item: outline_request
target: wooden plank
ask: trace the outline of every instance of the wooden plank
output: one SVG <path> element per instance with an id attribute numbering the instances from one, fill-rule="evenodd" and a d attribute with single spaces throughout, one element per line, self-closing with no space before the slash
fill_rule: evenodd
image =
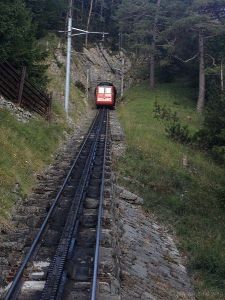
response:
<path id="1" fill-rule="evenodd" d="M 0 82 L 0 90 L 3 96 L 5 97 L 14 103 L 16 103 L 15 99 L 13 95 L 10 91 L 11 90 L 7 89 L 3 82 L 3 86 L 2 83 L 2 82 Z"/>
<path id="2" fill-rule="evenodd" d="M 3 78 L 0 76 L 2 84 L 1 83 L 1 88 L 8 91 L 8 94 L 12 97 L 10 97 L 13 102 L 16 103 L 17 101 L 16 102 L 17 97 L 16 96 L 17 92 L 11 84 L 4 78 Z M 32 99 L 31 98 L 28 93 L 28 95 L 23 95 L 23 101 L 25 101 L 27 105 L 28 108 L 29 106 L 32 110 L 35 105 L 36 109 L 37 109 L 43 113 L 45 113 L 47 109 L 40 105 Z"/>
<path id="3" fill-rule="evenodd" d="M 0 76 L 6 80 L 11 84 L 17 89 L 18 89 L 18 81 L 16 80 L 8 74 L 9 73 L 5 71 L 7 70 L 1 69 L 0 72 Z"/>
<path id="4" fill-rule="evenodd" d="M 25 83 L 25 87 L 32 91 L 33 93 L 37 95 L 38 98 L 39 96 L 40 101 L 45 102 L 43 103 L 47 104 L 49 103 L 49 99 L 46 95 L 40 94 L 40 92 L 38 90 L 31 86 L 30 88 L 29 85 L 31 84 L 26 81 Z"/>
<path id="5" fill-rule="evenodd" d="M 24 93 L 29 94 L 29 96 L 35 99 L 41 106 L 46 107 L 48 106 L 48 103 L 41 101 L 39 95 L 38 97 L 36 93 L 33 93 L 33 90 L 29 89 L 25 84 L 24 89 Z"/>
<path id="6" fill-rule="evenodd" d="M 45 117 L 50 114 L 49 112 L 51 109 L 51 99 L 44 93 L 35 87 L 32 83 L 25 79 L 25 74 L 23 74 L 23 78 L 24 84 L 21 80 L 21 77 L 18 71 L 8 63 L 0 64 L 0 89 L 5 97 L 9 99 L 15 103 L 18 95 L 18 87 L 20 82 L 19 99 L 19 103 L 23 102 L 22 106 L 32 111 L 34 111 L 41 115 Z M 24 86 L 22 90 L 22 85 Z"/>
<path id="7" fill-rule="evenodd" d="M 18 105 L 21 106 L 22 102 L 22 98 L 24 86 L 24 84 L 26 73 L 26 67 L 23 67 L 21 75 L 19 90 L 18 97 Z"/>
<path id="8" fill-rule="evenodd" d="M 1 73 L 1 68 L 2 66 L 2 74 L 3 72 L 5 77 L 6 76 L 9 81 L 17 86 L 19 86 L 20 78 L 21 77 L 17 74 L 19 73 L 13 73 L 13 67 L 12 70 L 7 69 L 7 66 L 2 64 L 3 65 L 0 65 L 0 71 Z M 25 86 L 30 90 L 43 102 L 47 105 L 48 105 L 49 101 L 48 96 L 41 92 L 37 89 L 31 83 L 26 80 L 25 81 Z"/>
<path id="9" fill-rule="evenodd" d="M 24 90 L 23 94 L 23 98 L 27 100 L 27 102 L 31 101 L 33 103 L 41 109 L 45 111 L 47 108 L 48 107 L 43 105 L 38 101 L 39 99 L 33 96 L 31 91 L 29 90 Z"/>
<path id="10" fill-rule="evenodd" d="M 33 101 L 32 102 L 31 106 L 32 109 L 33 102 L 39 104 L 36 106 L 40 105 L 40 110 L 46 111 L 46 107 L 45 106 L 40 104 L 39 102 L 39 98 L 34 97 L 33 92 L 29 90 L 24 90 L 24 92 L 22 96 L 22 100 L 24 97 L 27 102 L 31 101 Z M 1 73 L 0 76 L 4 82 L 7 87 L 11 90 L 13 91 L 13 99 L 17 99 L 17 92 L 18 94 L 16 87 L 14 83 L 12 83 L 6 79 L 7 78 L 1 76 Z M 31 100 L 34 98 L 34 101 Z"/>
<path id="11" fill-rule="evenodd" d="M 32 98 L 28 96 L 30 95 L 25 95 L 24 93 L 23 97 L 23 101 L 27 102 L 25 103 L 30 103 L 31 109 L 34 105 L 36 107 L 41 111 L 45 112 L 46 110 L 46 108 L 42 106 Z"/>
<path id="12" fill-rule="evenodd" d="M 11 92 L 13 92 L 14 98 L 17 99 L 17 92 L 18 94 L 17 89 L 15 85 L 15 84 L 12 83 L 6 79 L 7 78 L 3 76 L 5 75 L 0 74 L 1 81 L 3 82 L 8 89 L 10 89 Z"/>
<path id="13" fill-rule="evenodd" d="M 45 113 L 42 111 L 41 111 L 35 107 L 34 106 L 31 110 L 30 104 L 28 107 L 25 103 L 22 103 L 22 106 L 23 108 L 32 112 L 34 112 L 40 115 L 45 117 Z"/>
<path id="14" fill-rule="evenodd" d="M 17 73 L 10 69 L 4 64 L 1 64 L 0 66 L 3 71 L 9 75 L 7 76 L 13 79 L 17 82 L 18 82 L 20 77 Z"/>

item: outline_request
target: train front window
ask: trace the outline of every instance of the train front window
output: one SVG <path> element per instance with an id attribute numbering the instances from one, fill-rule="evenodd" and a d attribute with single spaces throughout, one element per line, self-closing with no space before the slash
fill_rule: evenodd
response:
<path id="1" fill-rule="evenodd" d="M 105 90 L 106 95 L 107 94 L 111 94 L 111 87 L 106 87 Z"/>
<path id="2" fill-rule="evenodd" d="M 100 94 L 104 94 L 105 92 L 105 91 L 104 87 L 100 87 L 99 86 L 98 91 Z"/>

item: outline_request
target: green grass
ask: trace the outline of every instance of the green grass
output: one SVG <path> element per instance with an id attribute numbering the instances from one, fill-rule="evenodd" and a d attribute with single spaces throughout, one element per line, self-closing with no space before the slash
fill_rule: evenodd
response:
<path id="1" fill-rule="evenodd" d="M 60 142 L 63 140 L 65 131 L 71 132 L 71 128 L 67 123 L 63 105 L 64 96 L 65 72 L 65 67 L 56 63 L 53 69 L 49 67 L 48 74 L 49 80 L 48 87 L 49 91 L 54 91 L 52 114 L 52 119 L 50 123 L 38 116 L 25 124 L 19 122 L 8 112 L 2 109 L 0 111 L 0 203 L 0 225 L 7 222 L 12 207 L 17 201 L 19 197 L 24 197 L 30 193 L 32 187 L 35 183 L 36 173 L 41 172 L 47 164 L 53 160 L 52 155 L 56 152 Z M 77 89 L 71 81 L 70 108 L 70 117 L 75 123 L 84 111 L 86 105 L 83 94 Z M 47 63 L 51 62 L 55 59 L 53 53 L 59 43 L 59 39 L 55 35 L 45 38 L 48 40 L 49 56 Z M 13 192 L 16 184 L 19 184 L 19 195 Z M 46 40 L 42 40 L 42 46 L 46 47 Z"/>
<path id="2" fill-rule="evenodd" d="M 0 192 L 0 217 L 7 217 L 11 207 L 18 197 L 13 191 L 16 184 L 18 183 L 20 187 L 20 195 L 25 196 L 29 191 L 35 180 L 35 173 L 41 171 L 45 165 L 51 161 L 51 156 L 55 151 L 63 135 L 63 131 L 66 130 L 66 124 L 54 122 L 50 124 L 41 118 L 33 119 L 29 123 L 25 124 L 18 122 L 8 111 L 0 110 L 0 147 L 1 151 L 0 160 L 0 183 L 1 187 Z"/>
<path id="3" fill-rule="evenodd" d="M 188 258 L 188 267 L 194 283 L 198 299 L 225 299 L 225 232 L 224 228 L 225 212 L 225 168 L 216 164 L 203 153 L 197 151 L 168 139 L 165 133 L 165 122 L 154 118 L 153 110 L 155 100 L 161 105 L 165 104 L 173 110 L 177 112 L 182 124 L 188 124 L 193 133 L 200 127 L 202 119 L 195 111 L 195 94 L 188 86 L 177 84 L 161 84 L 153 92 L 144 84 L 131 88 L 125 96 L 125 100 L 118 108 L 120 119 L 124 127 L 126 135 L 127 149 L 125 156 L 118 161 L 117 169 L 121 183 L 126 185 L 132 190 L 143 196 L 145 200 L 145 209 L 149 210 L 176 232 L 179 242 L 179 247 Z M 188 166 L 184 168 L 183 163 L 184 156 L 188 161 Z M 131 178 L 130 182 L 123 179 L 125 177 Z"/>

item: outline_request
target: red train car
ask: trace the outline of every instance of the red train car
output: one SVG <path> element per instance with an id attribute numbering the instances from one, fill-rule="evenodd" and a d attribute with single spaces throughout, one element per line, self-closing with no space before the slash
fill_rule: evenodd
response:
<path id="1" fill-rule="evenodd" d="M 115 86 L 111 83 L 107 82 L 103 82 L 99 84 L 98 85 L 95 90 L 96 107 L 107 106 L 113 109 L 115 108 L 116 100 L 116 90 Z"/>

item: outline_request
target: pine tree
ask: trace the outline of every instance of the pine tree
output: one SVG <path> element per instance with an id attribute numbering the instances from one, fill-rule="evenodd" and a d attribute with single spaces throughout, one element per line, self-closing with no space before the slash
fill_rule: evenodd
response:
<path id="1" fill-rule="evenodd" d="M 169 30 L 169 31 L 174 32 L 173 41 L 174 39 L 174 52 L 176 53 L 177 36 L 183 36 L 183 40 L 186 39 L 190 39 L 190 48 L 196 49 L 197 53 L 192 53 L 192 58 L 182 61 L 187 62 L 198 57 L 199 61 L 199 92 L 197 104 L 197 111 L 201 113 L 205 106 L 206 82 L 206 61 L 205 59 L 207 54 L 206 52 L 206 48 L 209 41 L 214 39 L 218 36 L 224 34 L 225 30 L 225 27 L 222 21 L 223 20 L 225 1 L 223 0 L 214 1 L 208 0 L 193 0 L 186 3 L 186 13 L 180 17 L 178 21 L 173 24 Z M 179 58 L 176 54 L 174 57 Z M 178 52 L 180 51 L 178 48 Z"/>
<path id="2" fill-rule="evenodd" d="M 68 5 L 68 1 L 66 0 L 25 0 L 26 6 L 31 10 L 33 21 L 37 26 L 36 34 L 38 38 L 43 37 L 49 30 L 53 30 L 56 31 L 62 29 L 64 26 L 66 14 L 66 10 Z"/>
<path id="3" fill-rule="evenodd" d="M 45 86 L 46 80 L 44 73 L 46 68 L 42 64 L 38 64 L 44 59 L 45 55 L 39 48 L 37 42 L 35 38 L 35 26 L 32 22 L 32 18 L 29 10 L 27 9 L 23 0 L 5 0 L 0 2 L 0 9 L 1 13 L 0 24 L 0 62 L 8 61 L 16 67 L 27 66 L 27 70 L 30 76 L 31 80 L 35 81 L 39 86 Z"/>

